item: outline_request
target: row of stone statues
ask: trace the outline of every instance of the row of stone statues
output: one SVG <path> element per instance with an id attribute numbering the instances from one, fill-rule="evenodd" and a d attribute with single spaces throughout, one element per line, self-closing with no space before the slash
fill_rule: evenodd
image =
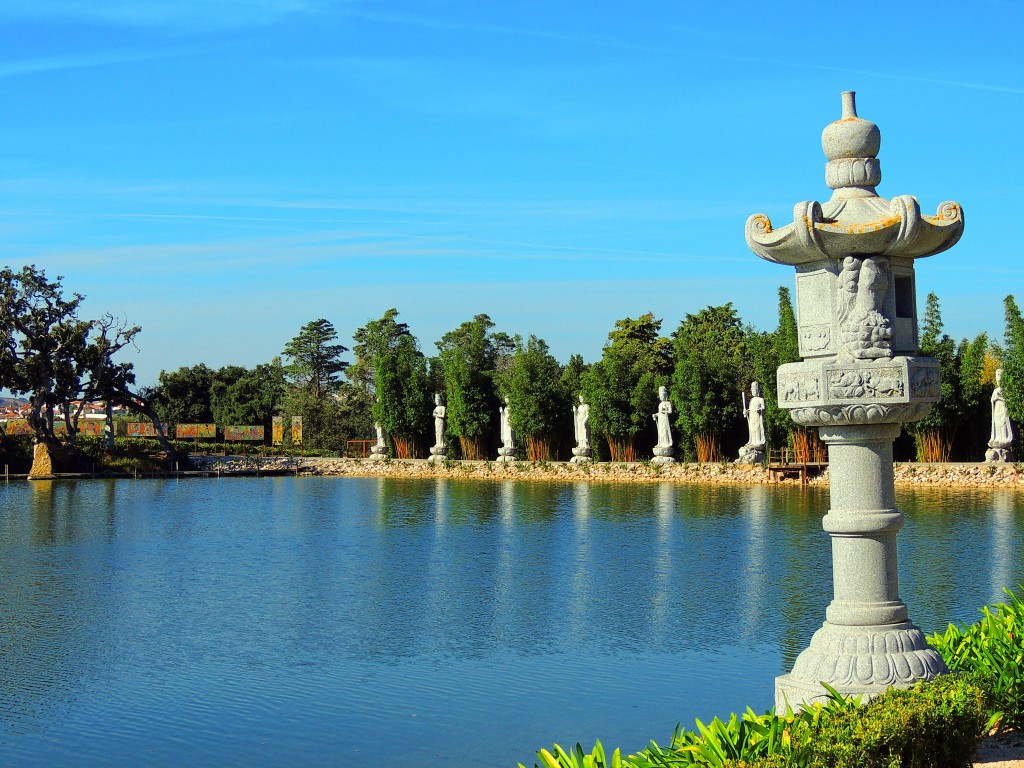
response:
<path id="1" fill-rule="evenodd" d="M 760 385 L 755 381 L 751 386 L 751 397 L 749 403 L 744 399 L 744 416 L 748 419 L 749 442 L 741 449 L 739 461 L 759 462 L 764 460 L 765 433 L 763 417 L 764 401 L 760 394 Z M 660 464 L 673 463 L 674 442 L 672 437 L 670 416 L 675 412 L 666 387 L 662 386 L 659 390 L 659 405 L 656 413 L 651 416 L 657 426 L 658 442 L 654 449 L 653 463 Z M 580 394 L 578 403 L 572 407 L 575 440 L 577 445 L 572 448 L 572 463 L 580 463 L 592 460 L 591 434 L 589 420 L 589 406 Z M 435 443 L 430 449 L 429 461 L 440 461 L 446 458 L 447 451 L 444 436 L 447 414 L 440 395 L 436 393 L 434 398 L 435 406 L 432 413 L 435 426 Z M 499 409 L 501 445 L 496 462 L 514 461 L 515 448 L 513 431 L 510 423 L 507 397 Z M 370 459 L 381 460 L 386 458 L 386 442 L 381 424 L 375 424 L 376 440 L 371 449 Z"/>
<path id="2" fill-rule="evenodd" d="M 766 435 L 764 419 L 765 405 L 759 382 L 751 382 L 749 402 L 743 394 L 743 415 L 747 422 L 748 440 L 739 450 L 738 463 L 762 463 L 765 459 Z M 996 371 L 996 386 L 991 397 L 992 409 L 991 435 L 986 454 L 986 462 L 1012 462 L 1013 424 L 1008 414 L 1002 387 L 1002 369 Z M 658 441 L 653 450 L 652 464 L 673 464 L 674 443 L 671 428 L 671 415 L 675 412 L 666 387 L 662 386 L 659 390 L 659 407 L 652 417 L 657 427 Z M 589 418 L 589 406 L 580 394 L 578 404 L 572 407 L 576 446 L 572 450 L 572 464 L 592 460 Z M 434 399 L 435 444 L 430 449 L 430 461 L 444 460 L 447 450 L 444 440 L 446 409 L 439 394 Z M 514 437 L 509 418 L 508 399 L 499 407 L 501 444 L 496 462 L 514 461 Z M 386 445 L 382 428 L 376 424 L 376 444 L 371 449 L 371 459 L 382 459 L 386 457 Z"/>

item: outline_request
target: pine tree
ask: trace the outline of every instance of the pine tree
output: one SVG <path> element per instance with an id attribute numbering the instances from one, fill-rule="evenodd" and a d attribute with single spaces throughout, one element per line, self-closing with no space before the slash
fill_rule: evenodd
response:
<path id="1" fill-rule="evenodd" d="M 761 382 L 766 409 L 764 414 L 767 440 L 770 448 L 783 448 L 788 442 L 799 443 L 809 455 L 817 443 L 817 432 L 793 424 L 788 412 L 779 407 L 777 388 L 777 370 L 780 365 L 800 361 L 797 323 L 789 289 L 781 285 L 778 290 L 778 325 L 771 337 L 771 346 L 773 353 L 772 367 L 767 371 L 755 365 L 755 379 Z M 814 456 L 808 455 L 806 460 L 812 460 Z"/>
<path id="2" fill-rule="evenodd" d="M 334 327 L 328 320 L 320 318 L 305 324 L 300 330 L 299 334 L 286 344 L 282 354 L 291 361 L 285 367 L 286 374 L 300 387 L 308 391 L 314 400 L 320 400 L 323 396 L 337 391 L 341 384 L 340 374 L 349 364 L 341 360 L 341 355 L 348 350 L 345 346 L 330 343 L 339 337 Z"/>

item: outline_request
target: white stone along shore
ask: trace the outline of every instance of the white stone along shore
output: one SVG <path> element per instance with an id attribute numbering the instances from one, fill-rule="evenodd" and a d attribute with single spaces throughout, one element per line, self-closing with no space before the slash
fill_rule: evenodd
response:
<path id="1" fill-rule="evenodd" d="M 799 485 L 801 480 L 794 477 L 774 478 L 765 466 L 728 463 L 682 463 L 659 465 L 647 462 L 618 463 L 610 462 L 585 463 L 516 461 L 505 463 L 489 461 L 455 461 L 433 462 L 421 459 L 375 461 L 367 459 L 300 457 L 263 457 L 258 460 L 260 470 L 289 469 L 303 475 L 330 476 L 381 476 L 405 478 L 434 478 L 441 477 L 484 480 L 577 481 L 624 483 L 674 482 L 706 484 Z M 933 463 L 894 463 L 895 484 L 902 486 L 1024 488 L 1024 464 Z M 256 457 L 191 456 L 196 470 L 251 471 L 256 467 Z M 808 480 L 808 485 L 828 487 L 829 478 L 827 468 L 823 473 Z"/>

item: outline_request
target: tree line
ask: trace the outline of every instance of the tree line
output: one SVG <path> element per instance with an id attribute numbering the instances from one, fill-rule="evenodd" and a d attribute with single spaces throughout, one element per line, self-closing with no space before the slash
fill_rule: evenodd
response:
<path id="1" fill-rule="evenodd" d="M 814 451 L 817 432 L 797 427 L 778 405 L 774 382 L 777 366 L 799 359 L 796 321 L 789 289 L 779 289 L 777 329 L 768 333 L 742 321 L 731 303 L 707 307 L 685 317 L 668 335 L 652 313 L 616 321 L 597 361 L 588 364 L 575 353 L 564 364 L 555 359 L 544 339 L 500 332 L 487 314 L 479 314 L 443 335 L 428 356 L 394 307 L 355 331 L 352 350 L 337 344 L 337 330 L 324 318 L 307 323 L 274 361 L 250 370 L 231 366 L 214 371 L 199 365 L 161 373 L 156 392 L 157 408 L 169 423 L 200 421 L 267 424 L 274 414 L 302 415 L 307 446 L 341 451 L 347 439 L 370 438 L 376 421 L 386 433 L 391 455 L 401 458 L 425 456 L 433 439 L 432 396 L 440 392 L 447 408 L 447 442 L 456 448 L 448 454 L 468 459 L 494 459 L 499 442 L 498 408 L 506 399 L 520 457 L 535 460 L 568 459 L 574 445 L 571 407 L 581 395 L 590 406 L 593 442 L 598 458 L 625 462 L 649 458 L 656 437 L 651 415 L 658 408 L 657 388 L 667 386 L 676 411 L 674 429 L 680 458 L 709 462 L 733 458 L 747 437 L 741 398 L 753 380 L 761 382 L 766 404 L 766 435 L 770 447 Z M 1004 389 L 1013 420 L 1024 424 L 1024 326 L 1013 296 L 1006 297 L 1005 344 L 997 346 L 986 333 L 957 341 L 944 333 L 938 296 L 929 293 L 921 325 L 919 353 L 940 360 L 943 399 L 924 420 L 905 426 L 901 458 L 924 461 L 981 460 L 988 440 L 991 396 L 997 367 L 1004 368 Z M 342 360 L 351 351 L 352 363 Z"/>
<path id="2" fill-rule="evenodd" d="M 730 303 L 687 314 L 669 334 L 653 313 L 615 321 L 598 360 L 588 364 L 576 353 L 561 364 L 543 339 L 500 332 L 487 314 L 478 314 L 442 336 L 429 356 L 394 307 L 356 330 L 352 349 L 339 343 L 336 327 L 323 317 L 306 323 L 272 360 L 250 367 L 230 365 L 215 369 L 201 363 L 161 372 L 154 388 L 135 388 L 132 364 L 112 360 L 118 351 L 135 342 L 139 329 L 108 316 L 95 320 L 79 319 L 82 296 L 65 297 L 60 279 L 52 281 L 34 267 L 0 271 L 0 387 L 29 397 L 36 440 L 56 449 L 74 448 L 76 416 L 70 403 L 90 399 L 122 404 L 169 427 L 189 423 L 270 425 L 273 416 L 302 416 L 304 447 L 341 451 L 347 440 L 371 438 L 375 421 L 383 427 L 393 457 L 423 457 L 433 440 L 432 397 L 439 392 L 447 405 L 449 455 L 470 459 L 494 458 L 498 444 L 498 407 L 506 400 L 520 456 L 528 460 L 567 459 L 574 444 L 571 407 L 581 395 L 589 405 L 596 458 L 627 462 L 649 457 L 656 438 L 651 415 L 658 407 L 658 387 L 666 386 L 675 408 L 674 430 L 680 458 L 710 462 L 732 458 L 747 438 L 741 398 L 752 380 L 762 382 L 768 446 L 813 450 L 817 435 L 794 426 L 776 400 L 775 371 L 781 364 L 798 360 L 797 326 L 789 289 L 778 288 L 778 327 L 769 333 L 744 322 Z M 929 461 L 982 459 L 988 437 L 989 407 L 996 367 L 1004 368 L 1003 390 L 1012 419 L 1024 425 L 1024 323 L 1013 296 L 1004 299 L 1006 326 L 1001 347 L 984 334 L 957 341 L 944 333 L 938 296 L 928 294 L 921 326 L 919 353 L 940 360 L 943 399 L 923 421 L 906 425 L 902 458 Z M 53 424 L 61 418 L 72 427 L 65 436 L 56 435 Z"/>

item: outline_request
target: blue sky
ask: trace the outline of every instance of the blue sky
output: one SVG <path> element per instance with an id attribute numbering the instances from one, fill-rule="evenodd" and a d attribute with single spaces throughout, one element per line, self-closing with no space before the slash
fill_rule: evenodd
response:
<path id="1" fill-rule="evenodd" d="M 947 332 L 956 337 L 1003 333 L 1002 296 L 1024 293 L 1017 218 L 1024 207 L 1024 6 L 1022 2 L 786 4 L 654 2 L 390 2 L 311 0 L 0 0 L 0 264 L 35 264 L 86 296 L 86 314 L 116 313 L 144 327 L 133 359 L 142 384 L 154 383 L 159 371 L 195 363 L 252 365 L 270 360 L 308 320 L 327 317 L 343 337 L 394 305 L 430 355 L 441 334 L 486 311 L 502 331 L 543 337 L 562 361 L 575 351 L 594 361 L 616 319 L 653 311 L 669 333 L 687 313 L 731 300 L 744 319 L 764 329 L 775 328 L 777 286 L 793 284 L 793 270 L 761 261 L 744 246 L 743 226 L 750 213 L 765 212 L 778 226 L 790 221 L 796 201 L 828 199 L 819 133 L 840 114 L 840 91 L 857 90 L 859 113 L 881 126 L 882 195 L 914 194 L 930 214 L 942 200 L 958 200 L 966 211 L 966 234 L 953 250 L 917 263 L 919 305 L 929 290 L 940 295 Z"/>

